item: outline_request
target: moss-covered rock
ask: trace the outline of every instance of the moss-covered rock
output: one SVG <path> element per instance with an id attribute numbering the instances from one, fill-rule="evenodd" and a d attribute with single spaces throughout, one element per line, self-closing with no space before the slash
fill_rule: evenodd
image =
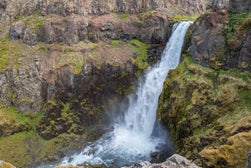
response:
<path id="1" fill-rule="evenodd" d="M 1 161 L 0 159 L 0 167 L 3 168 L 15 168 L 13 165 L 7 162 Z"/>
<path id="2" fill-rule="evenodd" d="M 250 100 L 251 84 L 251 74 L 248 72 L 234 72 L 219 70 L 215 70 L 194 64 L 190 57 L 183 56 L 183 60 L 176 70 L 170 72 L 159 101 L 158 118 L 163 121 L 170 130 L 173 141 L 175 143 L 176 151 L 185 156 L 195 161 L 203 167 L 239 167 L 244 165 L 250 145 L 249 143 L 250 137 L 250 130 L 249 122 L 251 114 L 250 103 L 246 102 Z"/>

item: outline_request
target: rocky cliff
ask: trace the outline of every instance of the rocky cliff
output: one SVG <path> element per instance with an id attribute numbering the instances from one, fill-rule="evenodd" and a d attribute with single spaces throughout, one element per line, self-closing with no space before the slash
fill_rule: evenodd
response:
<path id="1" fill-rule="evenodd" d="M 157 0 L 141 1 L 107 0 L 103 1 L 93 0 L 67 0 L 61 1 L 55 0 L 51 1 L 45 0 L 22 0 L 14 1 L 0 0 L 0 105 L 0 158 L 10 162 L 19 167 L 36 167 L 41 161 L 48 162 L 57 160 L 72 149 L 78 149 L 87 141 L 94 140 L 100 136 L 109 122 L 109 114 L 105 112 L 112 107 L 116 109 L 115 103 L 120 101 L 134 89 L 134 83 L 142 71 L 148 66 L 158 60 L 161 51 L 170 34 L 175 15 L 196 15 L 202 13 L 205 9 L 207 2 L 203 0 L 197 0 L 192 2 L 180 0 L 170 1 Z"/>
<path id="2" fill-rule="evenodd" d="M 188 33 L 182 62 L 178 69 L 170 73 L 160 99 L 158 115 L 170 130 L 177 151 L 204 167 L 243 167 L 247 157 L 247 152 L 251 147 L 250 130 L 250 97 L 251 93 L 250 60 L 251 47 L 250 16 L 250 1 L 244 0 L 237 0 L 227 1 L 221 0 L 209 2 L 205 0 L 174 0 L 170 1 L 160 0 L 134 0 L 130 1 L 120 0 L 22 0 L 0 0 L 0 131 L 0 158 L 9 161 L 18 167 L 35 167 L 42 162 L 52 162 L 58 160 L 73 149 L 78 149 L 87 142 L 98 138 L 103 132 L 108 124 L 111 113 L 106 113 L 106 109 L 116 108 L 115 103 L 121 100 L 134 89 L 134 83 L 145 68 L 158 60 L 161 51 L 171 32 L 171 28 L 175 21 L 203 13 L 209 3 L 213 10 L 201 16 L 194 24 Z"/>
<path id="3" fill-rule="evenodd" d="M 170 73 L 165 85 L 159 101 L 158 117 L 165 123 L 169 129 L 176 147 L 176 151 L 192 160 L 200 166 L 205 167 L 244 167 L 248 157 L 248 152 L 251 147 L 250 123 L 251 111 L 250 107 L 251 79 L 250 73 L 251 59 L 250 23 L 251 15 L 249 9 L 248 1 L 232 1 L 227 5 L 225 9 L 216 8 L 211 12 L 203 15 L 197 19 L 187 35 L 188 43 L 185 47 L 182 62 L 178 68 Z"/>

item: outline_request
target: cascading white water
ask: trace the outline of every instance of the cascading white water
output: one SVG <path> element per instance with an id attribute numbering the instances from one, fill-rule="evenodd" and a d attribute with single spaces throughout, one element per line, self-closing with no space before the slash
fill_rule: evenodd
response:
<path id="1" fill-rule="evenodd" d="M 124 113 L 123 120 L 114 124 L 114 129 L 110 132 L 107 133 L 95 142 L 85 147 L 81 152 L 65 158 L 59 165 L 77 165 L 85 163 L 86 164 L 104 164 L 113 167 L 119 167 L 141 161 L 150 159 L 150 153 L 158 150 L 155 148 L 160 144 L 165 143 L 165 139 L 162 137 L 157 137 L 151 136 L 153 131 L 156 120 L 156 114 L 159 96 L 162 90 L 163 84 L 170 69 L 174 69 L 178 66 L 179 62 L 185 34 L 187 29 L 193 22 L 181 22 L 174 26 L 172 34 L 161 57 L 161 61 L 155 65 L 147 69 L 140 81 L 138 88 L 135 94 L 129 96 L 129 104 L 127 109 Z M 52 166 L 42 166 L 47 168 Z"/>

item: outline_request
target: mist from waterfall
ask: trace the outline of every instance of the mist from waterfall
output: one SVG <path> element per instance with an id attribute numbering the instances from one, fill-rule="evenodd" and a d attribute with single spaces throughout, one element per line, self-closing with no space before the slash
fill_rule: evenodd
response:
<path id="1" fill-rule="evenodd" d="M 120 116 L 113 126 L 113 130 L 104 134 L 100 139 L 88 145 L 79 153 L 75 153 L 74 155 L 64 158 L 60 165 L 79 165 L 84 163 L 87 164 L 104 164 L 109 167 L 119 167 L 132 164 L 141 161 L 150 160 L 150 154 L 159 150 L 160 145 L 168 143 L 168 138 L 161 132 L 154 134 L 156 123 L 156 114 L 159 96 L 163 88 L 163 84 L 167 76 L 169 70 L 174 69 L 177 67 L 180 61 L 180 57 L 187 28 L 193 23 L 191 22 L 181 22 L 174 25 L 172 34 L 168 42 L 159 62 L 145 71 L 144 75 L 140 78 L 136 92 L 128 97 L 129 102 L 126 110 L 122 112 L 123 116 Z M 42 166 L 48 168 L 49 166 Z"/>

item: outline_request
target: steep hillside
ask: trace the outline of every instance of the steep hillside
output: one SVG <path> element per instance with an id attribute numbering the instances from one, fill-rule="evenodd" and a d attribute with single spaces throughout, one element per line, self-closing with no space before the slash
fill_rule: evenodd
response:
<path id="1" fill-rule="evenodd" d="M 228 4 L 216 5 L 213 11 L 203 15 L 196 20 L 190 31 L 187 35 L 188 43 L 184 52 L 183 59 L 179 67 L 170 73 L 159 101 L 159 105 L 158 116 L 166 125 L 169 129 L 176 147 L 176 151 L 194 161 L 199 165 L 203 167 L 245 167 L 251 146 L 251 110 L 250 106 L 251 96 L 251 24 L 250 1 L 232 1 Z"/>

